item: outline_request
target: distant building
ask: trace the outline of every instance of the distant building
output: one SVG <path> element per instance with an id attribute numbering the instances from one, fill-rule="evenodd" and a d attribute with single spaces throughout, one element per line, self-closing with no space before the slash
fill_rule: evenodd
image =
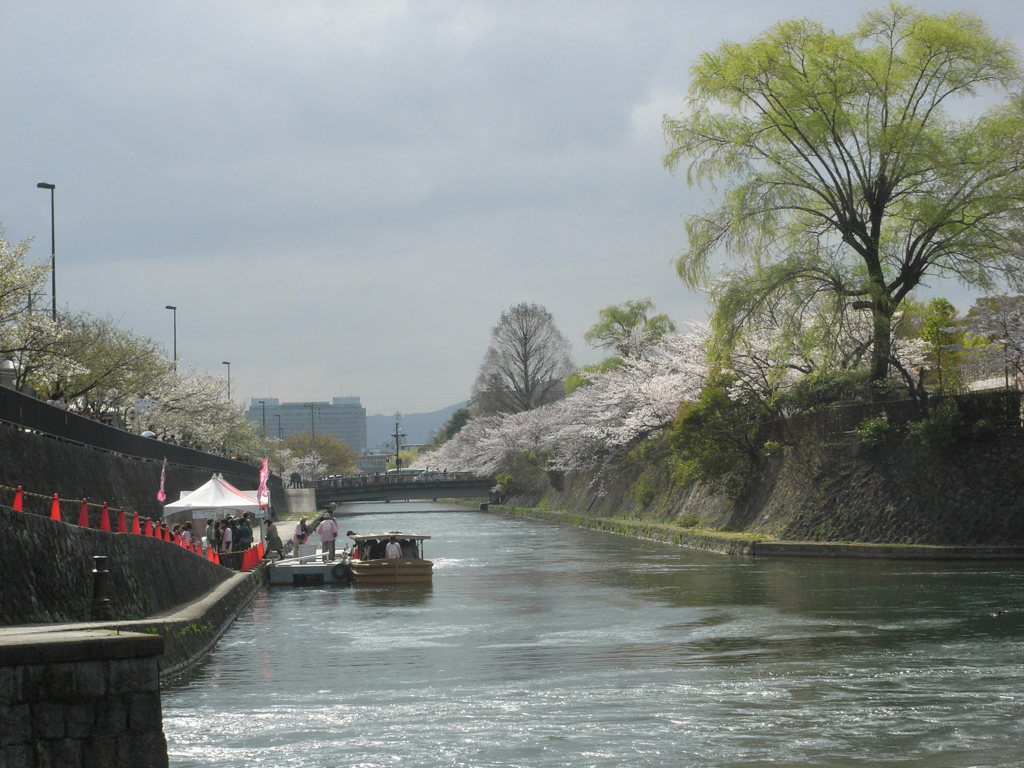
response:
<path id="1" fill-rule="evenodd" d="M 326 434 L 346 443 L 358 453 L 362 453 L 366 448 L 366 412 L 358 397 L 335 397 L 329 402 L 281 402 L 276 398 L 250 398 L 250 405 L 245 415 L 262 429 L 265 424 L 267 436 L 286 438 L 292 435 L 305 433 Z"/>

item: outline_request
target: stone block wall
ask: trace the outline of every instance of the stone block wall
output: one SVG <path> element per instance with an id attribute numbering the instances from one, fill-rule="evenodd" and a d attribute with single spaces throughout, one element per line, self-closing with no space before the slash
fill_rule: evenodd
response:
<path id="1" fill-rule="evenodd" d="M 168 764 L 159 689 L 157 659 L 164 646 L 161 637 L 128 633 L 82 631 L 41 634 L 0 634 L 0 767 L 9 768 L 144 766 L 162 768 Z"/>
<path id="2" fill-rule="evenodd" d="M 168 542 L 133 534 L 118 534 L 84 528 L 0 506 L 0 571 L 3 587 L 0 591 L 0 625 L 89 621 L 107 618 L 127 620 L 151 616 L 187 603 L 212 590 L 231 576 L 232 572 Z M 107 555 L 110 574 L 109 593 L 112 615 L 105 617 L 92 614 L 94 555 Z"/>

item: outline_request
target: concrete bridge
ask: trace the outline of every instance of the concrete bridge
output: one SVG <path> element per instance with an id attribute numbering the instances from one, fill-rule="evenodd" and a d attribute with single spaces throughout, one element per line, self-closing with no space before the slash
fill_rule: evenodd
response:
<path id="1" fill-rule="evenodd" d="M 338 503 L 364 501 L 383 501 L 417 499 L 458 498 L 473 498 L 490 499 L 490 489 L 496 484 L 494 478 L 461 472 L 428 472 L 423 474 L 413 475 L 402 474 L 338 476 L 327 478 L 313 482 L 317 509 Z"/>

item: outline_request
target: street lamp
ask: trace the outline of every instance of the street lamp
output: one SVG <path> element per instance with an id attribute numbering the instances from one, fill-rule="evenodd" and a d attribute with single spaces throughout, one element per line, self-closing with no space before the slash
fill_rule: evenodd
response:
<path id="1" fill-rule="evenodd" d="M 257 402 L 262 406 L 262 436 L 266 439 L 266 408 L 264 399 Z"/>
<path id="2" fill-rule="evenodd" d="M 52 319 L 56 322 L 56 290 L 55 267 L 55 228 L 54 205 L 54 196 L 55 184 L 44 182 L 38 182 L 37 188 L 49 190 L 51 199 L 51 269 L 52 291 Z"/>
<path id="3" fill-rule="evenodd" d="M 222 361 L 223 365 L 227 366 L 227 392 L 228 400 L 230 403 L 231 397 L 231 382 L 230 367 L 231 363 L 228 361 Z"/>
<path id="4" fill-rule="evenodd" d="M 177 363 L 178 359 L 177 350 L 176 327 L 176 313 L 177 307 L 172 305 L 166 305 L 165 309 L 172 311 L 173 323 L 173 358 L 174 370 L 177 371 Z"/>

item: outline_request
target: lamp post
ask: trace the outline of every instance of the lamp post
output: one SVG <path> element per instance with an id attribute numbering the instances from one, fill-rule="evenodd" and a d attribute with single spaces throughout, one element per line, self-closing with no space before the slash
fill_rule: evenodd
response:
<path id="1" fill-rule="evenodd" d="M 262 436 L 266 439 L 266 409 L 264 400 L 259 400 L 258 402 L 262 408 Z"/>
<path id="2" fill-rule="evenodd" d="M 400 451 L 400 439 L 406 437 L 406 434 L 399 431 L 399 426 L 400 422 L 396 419 L 395 426 L 395 433 L 392 435 L 395 439 L 396 475 L 400 475 L 401 466 Z"/>
<path id="3" fill-rule="evenodd" d="M 55 184 L 44 182 L 38 182 L 37 188 L 50 190 L 51 206 L 51 271 L 52 293 L 52 319 L 56 322 L 56 289 L 55 266 L 55 237 L 54 196 Z"/>
<path id="4" fill-rule="evenodd" d="M 230 366 L 232 364 L 228 361 L 222 361 L 223 365 L 227 366 L 227 398 L 230 403 L 231 397 L 231 383 Z"/>
<path id="5" fill-rule="evenodd" d="M 177 307 L 172 305 L 166 305 L 165 309 L 172 311 L 173 335 L 173 362 L 174 370 L 177 371 L 177 363 L 178 359 L 177 350 L 176 327 L 176 313 Z"/>
<path id="6" fill-rule="evenodd" d="M 315 403 L 311 402 L 309 405 L 311 413 L 311 437 L 310 454 L 315 453 L 315 420 L 314 416 L 315 410 Z M 315 461 L 311 463 L 310 472 L 312 480 L 315 480 Z"/>

